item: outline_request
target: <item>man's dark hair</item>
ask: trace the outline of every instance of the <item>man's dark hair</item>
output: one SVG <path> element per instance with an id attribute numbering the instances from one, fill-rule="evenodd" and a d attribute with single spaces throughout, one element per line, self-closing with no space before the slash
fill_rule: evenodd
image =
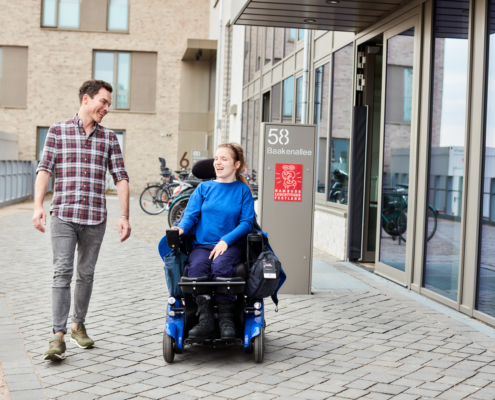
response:
<path id="1" fill-rule="evenodd" d="M 86 93 L 93 99 L 96 94 L 98 93 L 101 88 L 103 88 L 112 93 L 113 89 L 111 85 L 105 81 L 92 79 L 87 81 L 83 83 L 79 90 L 79 94 L 80 104 L 82 103 L 83 97 Z"/>

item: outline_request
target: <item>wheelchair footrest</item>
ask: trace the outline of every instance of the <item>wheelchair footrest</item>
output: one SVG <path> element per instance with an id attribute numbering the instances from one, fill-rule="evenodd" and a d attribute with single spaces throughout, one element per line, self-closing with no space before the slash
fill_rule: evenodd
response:
<path id="1" fill-rule="evenodd" d="M 192 278 L 183 276 L 178 284 L 184 293 L 195 294 L 208 294 L 214 289 L 216 293 L 229 294 L 240 294 L 244 292 L 245 286 L 245 280 L 240 277 L 223 278 L 217 277 L 215 281 L 209 281 L 209 277 L 202 277 Z"/>
<path id="2" fill-rule="evenodd" d="M 244 344 L 244 340 L 242 338 L 228 339 L 191 339 L 189 338 L 184 340 L 185 345 L 189 345 L 198 344 L 206 346 L 213 346 L 211 347 L 227 345 L 231 344 L 242 345 Z"/>

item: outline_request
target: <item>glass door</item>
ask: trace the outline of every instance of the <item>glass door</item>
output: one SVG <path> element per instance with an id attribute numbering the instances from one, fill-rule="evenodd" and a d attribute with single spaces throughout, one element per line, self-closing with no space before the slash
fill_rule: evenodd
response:
<path id="1" fill-rule="evenodd" d="M 417 16 L 384 33 L 383 85 L 382 112 L 382 131 L 380 137 L 380 168 L 378 176 L 378 206 L 375 268 L 376 272 L 403 285 L 407 285 L 406 271 L 411 267 L 407 255 L 411 253 L 412 246 L 406 244 L 412 239 L 411 228 L 408 224 L 409 194 L 410 174 L 415 165 L 411 165 L 411 139 L 416 136 L 416 125 L 415 120 L 417 92 L 417 67 L 416 55 Z"/>

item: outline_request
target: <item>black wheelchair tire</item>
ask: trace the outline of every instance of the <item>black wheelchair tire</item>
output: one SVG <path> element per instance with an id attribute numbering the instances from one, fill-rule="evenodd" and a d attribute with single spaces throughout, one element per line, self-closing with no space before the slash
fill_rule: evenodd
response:
<path id="1" fill-rule="evenodd" d="M 169 210 L 168 215 L 168 219 L 169 227 L 171 228 L 176 220 L 180 219 L 188 203 L 189 199 L 189 197 L 187 197 L 179 201 Z"/>
<path id="2" fill-rule="evenodd" d="M 260 334 L 253 339 L 253 351 L 254 361 L 257 363 L 262 363 L 264 358 L 265 341 L 264 328 L 262 328 Z"/>
<path id="3" fill-rule="evenodd" d="M 175 355 L 174 346 L 175 348 L 175 342 L 173 338 L 167 335 L 166 331 L 164 331 L 163 346 L 163 354 L 164 360 L 168 363 L 173 363 Z"/>

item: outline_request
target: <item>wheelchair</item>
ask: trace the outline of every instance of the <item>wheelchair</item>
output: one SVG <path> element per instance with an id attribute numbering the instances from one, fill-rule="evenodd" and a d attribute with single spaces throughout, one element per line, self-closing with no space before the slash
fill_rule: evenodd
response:
<path id="1" fill-rule="evenodd" d="M 255 363 L 263 363 L 265 347 L 265 332 L 264 303 L 263 299 L 250 299 L 244 293 L 249 270 L 263 246 L 264 235 L 254 229 L 252 233 L 248 234 L 246 238 L 246 249 L 233 277 L 229 278 L 218 278 L 214 281 L 209 281 L 209 276 L 199 277 L 188 277 L 185 273 L 178 284 L 184 294 L 182 298 L 169 297 L 167 306 L 166 325 L 163 337 L 163 357 L 167 363 L 172 363 L 176 354 L 183 354 L 187 345 L 200 345 L 214 348 L 231 345 L 243 346 L 245 353 L 253 354 Z M 217 328 L 214 337 L 209 339 L 192 339 L 188 337 L 188 333 L 199 321 L 197 314 L 198 307 L 193 296 L 207 294 L 214 298 L 215 293 L 236 295 L 234 314 L 234 321 L 236 332 L 236 338 L 226 339 L 221 339 L 218 324 L 218 308 L 216 304 L 212 307 Z M 193 174 L 201 179 L 211 179 L 216 175 L 213 166 L 213 159 L 206 159 L 196 163 L 193 168 Z M 170 250 L 167 244 L 166 235 L 159 243 L 159 251 L 162 259 Z M 192 243 L 191 238 L 181 238 L 180 246 L 183 253 L 189 254 L 188 243 Z"/>

